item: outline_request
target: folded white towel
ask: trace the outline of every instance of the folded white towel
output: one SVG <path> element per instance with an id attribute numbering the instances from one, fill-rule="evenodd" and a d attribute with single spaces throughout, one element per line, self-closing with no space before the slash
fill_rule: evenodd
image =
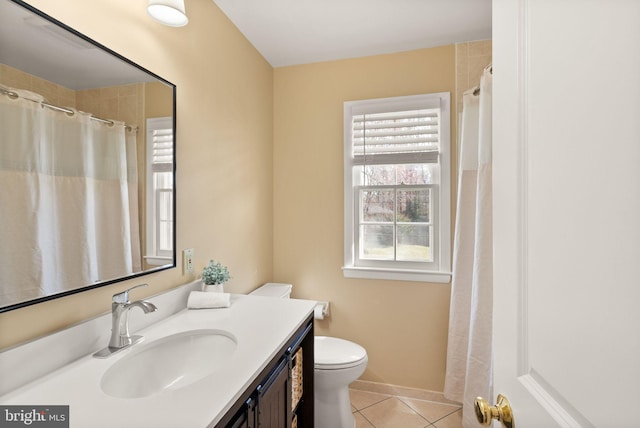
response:
<path id="1" fill-rule="evenodd" d="M 198 291 L 191 291 L 188 298 L 187 307 L 190 309 L 221 308 L 230 307 L 230 293 L 224 293 L 206 292 Z"/>

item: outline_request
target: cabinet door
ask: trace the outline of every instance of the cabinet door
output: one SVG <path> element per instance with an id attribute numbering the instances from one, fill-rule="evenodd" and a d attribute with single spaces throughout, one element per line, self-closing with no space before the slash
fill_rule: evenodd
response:
<path id="1" fill-rule="evenodd" d="M 287 397 L 290 386 L 289 378 L 288 363 L 287 358 L 283 358 L 264 383 L 258 386 L 257 390 L 258 396 L 257 415 L 258 413 L 258 428 L 289 428 L 291 425 L 291 419 L 290 403 Z"/>
<path id="2" fill-rule="evenodd" d="M 255 399 L 252 397 L 247 400 L 245 404 L 232 420 L 227 426 L 229 428 L 255 428 Z"/>

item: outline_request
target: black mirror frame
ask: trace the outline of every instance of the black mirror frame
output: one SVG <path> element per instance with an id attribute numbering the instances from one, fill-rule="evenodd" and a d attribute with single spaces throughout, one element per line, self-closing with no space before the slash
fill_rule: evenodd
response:
<path id="1" fill-rule="evenodd" d="M 118 59 L 136 68 L 172 88 L 173 99 L 172 104 L 173 113 L 172 116 L 173 121 L 174 151 L 172 176 L 173 182 L 173 205 L 172 209 L 173 221 L 173 258 L 172 263 L 121 277 L 103 281 L 96 284 L 92 284 L 65 291 L 58 292 L 53 294 L 0 307 L 0 313 L 2 313 L 21 308 L 91 290 L 140 277 L 146 275 L 174 268 L 177 266 L 177 252 L 176 248 L 177 238 L 176 205 L 177 207 L 176 164 L 176 100 L 177 96 L 176 91 L 176 86 L 172 83 L 103 45 L 21 0 L 8 0 L 45 19 Z"/>

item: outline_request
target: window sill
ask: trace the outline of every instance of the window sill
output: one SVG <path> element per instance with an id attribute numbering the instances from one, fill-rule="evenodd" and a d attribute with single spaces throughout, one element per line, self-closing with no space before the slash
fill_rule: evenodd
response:
<path id="1" fill-rule="evenodd" d="M 451 279 L 451 273 L 447 272 L 426 271 L 418 270 L 396 269 L 363 267 L 345 266 L 342 268 L 345 279 L 346 278 L 380 279 L 437 283 L 449 283 Z"/>
<path id="2" fill-rule="evenodd" d="M 169 264 L 173 262 L 173 260 L 171 257 L 155 256 L 144 256 L 144 260 L 150 265 L 159 266 L 163 266 Z"/>

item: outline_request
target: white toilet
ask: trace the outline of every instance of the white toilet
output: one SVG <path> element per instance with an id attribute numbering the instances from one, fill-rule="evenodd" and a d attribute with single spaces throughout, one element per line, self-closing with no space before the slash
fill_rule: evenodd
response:
<path id="1" fill-rule="evenodd" d="M 314 342 L 314 358 L 315 362 L 314 379 L 315 413 L 314 422 L 316 428 L 355 428 L 355 422 L 352 412 L 348 388 L 349 384 L 359 378 L 365 370 L 368 360 L 366 350 L 360 345 L 343 339 L 321 336 L 316 336 Z M 255 295 L 280 298 L 289 298 L 292 286 L 290 284 L 268 283 L 249 294 Z"/>
<path id="2" fill-rule="evenodd" d="M 355 422 L 352 412 L 348 387 L 350 383 L 358 379 L 365 370 L 368 360 L 366 350 L 358 344 L 342 339 L 330 337 L 316 336 L 314 342 L 315 376 L 314 380 L 315 414 L 314 420 L 316 428 L 355 428 Z"/>

